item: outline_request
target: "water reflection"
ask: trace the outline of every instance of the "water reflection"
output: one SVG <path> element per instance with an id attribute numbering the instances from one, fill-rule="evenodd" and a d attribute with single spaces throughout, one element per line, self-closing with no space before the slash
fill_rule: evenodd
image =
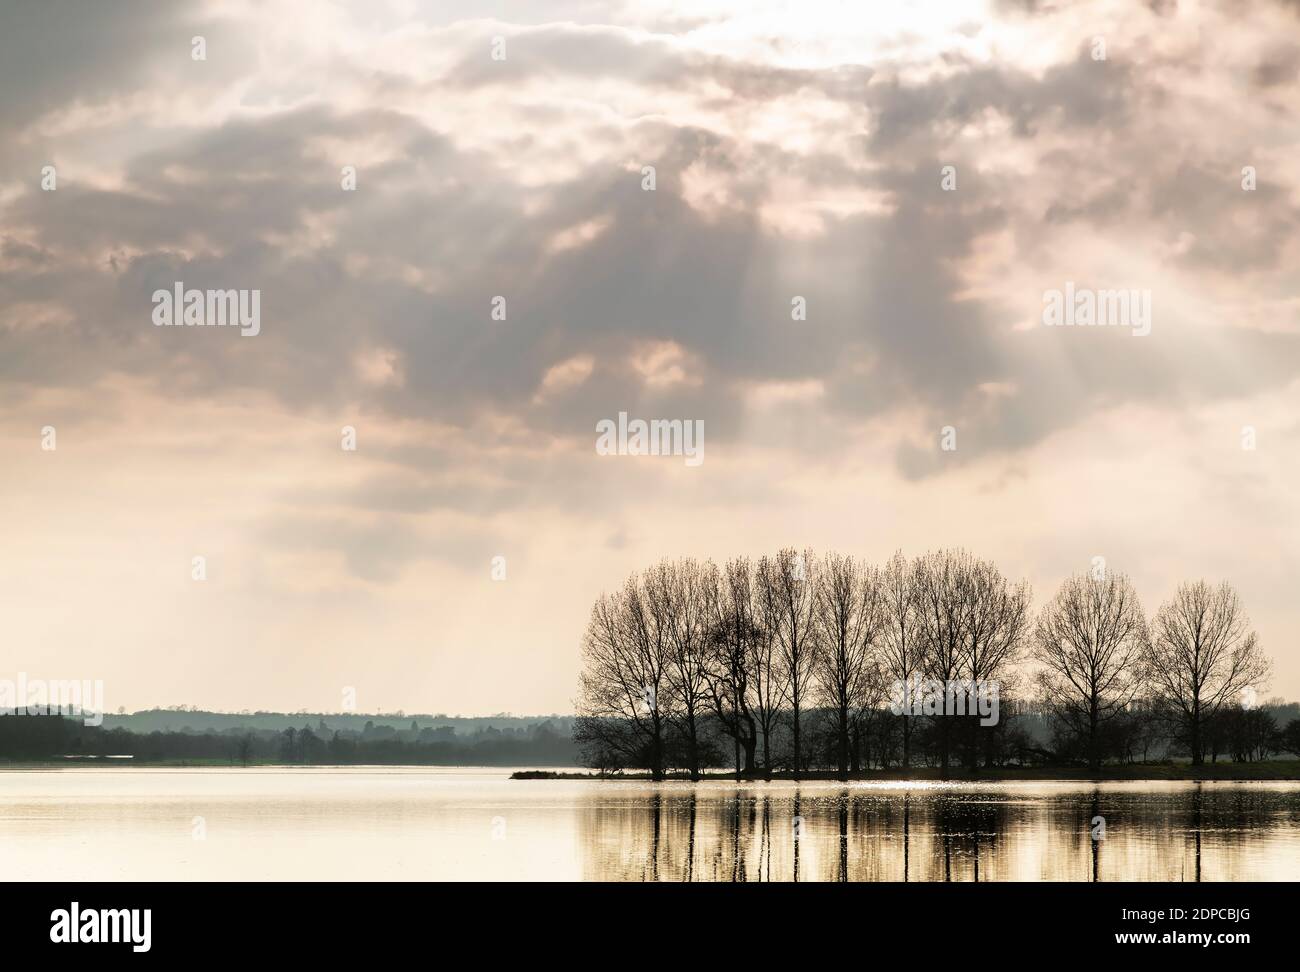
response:
<path id="1" fill-rule="evenodd" d="M 614 805 L 599 800 L 579 807 L 577 827 L 584 880 L 774 881 L 996 881 L 1019 880 L 1096 881 L 1143 880 L 1170 881 L 1300 879 L 1300 789 L 1283 784 L 995 784 L 897 789 L 864 785 L 702 784 L 628 785 Z"/>
<path id="2" fill-rule="evenodd" d="M 891 785 L 823 782 L 751 784 L 574 780 L 511 781 L 503 770 L 404 768 L 106 769 L 0 772 L 0 871 L 13 881 L 46 880 L 365 880 L 874 881 L 1139 880 L 1164 881 L 1300 880 L 1300 785 L 1296 783 L 1008 783 Z M 191 836 L 195 816 L 206 820 L 206 840 Z"/>

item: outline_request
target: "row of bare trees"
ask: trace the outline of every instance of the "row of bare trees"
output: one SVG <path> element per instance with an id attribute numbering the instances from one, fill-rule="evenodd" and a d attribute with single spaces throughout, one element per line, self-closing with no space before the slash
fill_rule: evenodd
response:
<path id="1" fill-rule="evenodd" d="M 992 563 L 960 550 L 942 550 L 909 560 L 898 553 L 881 568 L 842 554 L 783 549 L 774 556 L 716 563 L 689 559 L 666 561 L 629 578 L 621 589 L 596 601 L 584 640 L 575 736 L 590 764 L 603 767 L 644 767 L 658 780 L 670 765 L 685 768 L 695 780 L 705 765 L 716 765 L 718 733 L 729 743 L 735 766 L 745 774 L 774 771 L 772 743 L 779 729 L 790 746 L 784 762 L 797 776 L 812 765 L 806 739 L 808 715 L 819 713 L 841 778 L 859 768 L 860 739 L 881 719 L 898 722 L 902 767 L 911 767 L 917 718 L 928 718 L 927 735 L 945 772 L 958 754 L 974 769 L 979 751 L 971 717 L 920 717 L 888 707 L 897 686 L 925 680 L 946 684 L 996 684 L 1005 699 L 1024 687 L 1098 768 L 1104 757 L 1103 742 L 1113 722 L 1140 712 L 1176 723 L 1194 764 L 1203 762 L 1205 728 L 1214 717 L 1266 681 L 1270 666 L 1231 587 L 1185 583 L 1149 624 L 1128 578 L 1103 571 L 1070 577 L 1034 618 L 1028 584 L 1010 582 Z"/>
<path id="2" fill-rule="evenodd" d="M 1215 586 L 1202 581 L 1181 585 L 1148 624 L 1131 582 L 1121 574 L 1108 574 L 1070 577 L 1040 615 L 1034 645 L 1039 694 L 1054 716 L 1085 743 L 1090 766 L 1096 768 L 1101 762 L 1100 740 L 1106 723 L 1137 707 L 1171 723 L 1197 766 L 1204 762 L 1206 726 L 1227 710 L 1253 706 L 1256 695 L 1267 683 L 1271 667 L 1236 593 L 1226 582 Z"/>

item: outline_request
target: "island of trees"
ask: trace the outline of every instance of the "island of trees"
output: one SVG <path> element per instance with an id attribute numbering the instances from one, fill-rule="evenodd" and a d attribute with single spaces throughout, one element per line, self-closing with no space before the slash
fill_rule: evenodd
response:
<path id="1" fill-rule="evenodd" d="M 899 553 L 880 567 L 843 554 L 783 549 L 774 556 L 716 563 L 682 558 L 652 566 L 596 600 L 585 635 L 574 734 L 584 765 L 608 773 L 638 769 L 656 780 L 677 773 L 697 780 L 710 767 L 733 767 L 739 777 L 832 773 L 840 779 L 875 770 L 971 773 L 992 766 L 1076 767 L 1095 772 L 1112 765 L 1162 761 L 1200 767 L 1223 758 L 1244 762 L 1300 751 L 1300 721 L 1293 706 L 1262 702 L 1271 668 L 1237 594 L 1228 584 L 1186 582 L 1148 618 L 1128 577 L 1101 567 L 1070 577 L 1036 613 L 1028 584 L 1007 579 L 994 564 L 961 550 L 941 550 L 909 560 Z M 994 724 L 976 714 L 921 713 L 897 704 L 899 685 L 995 686 L 1000 716 Z"/>

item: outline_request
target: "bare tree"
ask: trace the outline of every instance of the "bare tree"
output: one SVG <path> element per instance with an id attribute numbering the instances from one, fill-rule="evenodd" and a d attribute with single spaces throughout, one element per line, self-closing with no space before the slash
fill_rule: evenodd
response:
<path id="1" fill-rule="evenodd" d="M 923 675 L 924 669 L 924 654 L 920 631 L 921 621 L 914 571 L 900 551 L 895 553 L 882 572 L 883 622 L 882 661 L 887 679 L 908 686 Z M 911 736 L 914 726 L 910 713 L 904 708 L 902 715 L 902 765 L 904 769 L 910 768 Z"/>
<path id="2" fill-rule="evenodd" d="M 1101 733 L 1106 724 L 1127 712 L 1144 685 L 1143 667 L 1146 659 L 1148 634 L 1145 617 L 1134 588 L 1126 576 L 1108 571 L 1105 576 L 1075 575 L 1065 581 L 1056 595 L 1040 612 L 1035 630 L 1033 658 L 1041 667 L 1036 680 L 1046 707 L 1071 736 L 1084 741 L 1090 768 L 1099 770 L 1102 760 Z"/>
<path id="3" fill-rule="evenodd" d="M 841 780 L 848 780 L 850 733 L 864 711 L 879 701 L 881 696 L 881 670 L 877 653 L 883 619 L 883 594 L 878 571 L 847 556 L 832 553 L 825 556 L 817 568 L 814 596 L 815 649 L 813 653 L 813 674 L 820 701 L 830 712 L 836 741 L 838 774 Z"/>
<path id="4" fill-rule="evenodd" d="M 648 765 L 653 779 L 663 779 L 668 673 L 672 662 L 665 633 L 658 627 L 634 576 L 616 596 L 602 596 L 595 604 L 582 647 L 583 662 L 574 738 L 597 760 L 603 764 L 614 754 L 630 765 Z"/>
<path id="5" fill-rule="evenodd" d="M 1009 694 L 1016 664 L 1022 656 L 1030 623 L 1031 590 L 1025 581 L 1012 585 L 993 562 L 966 556 L 960 558 L 961 587 L 965 604 L 964 622 L 965 642 L 962 669 L 970 694 L 965 725 L 967 730 L 967 765 L 972 770 L 978 767 L 978 745 L 982 727 L 975 712 L 975 693 L 987 691 Z"/>
<path id="6" fill-rule="evenodd" d="M 917 604 L 918 633 L 922 647 L 924 672 L 927 679 L 947 685 L 955 681 L 961 672 L 966 652 L 966 624 L 965 579 L 971 558 L 962 551 L 940 551 L 925 554 L 917 560 L 913 574 Z M 951 743 L 951 720 L 941 713 L 935 726 L 942 772 L 947 775 L 950 765 Z"/>
<path id="7" fill-rule="evenodd" d="M 798 778 L 803 766 L 801 731 L 801 714 L 807 702 L 814 669 L 813 612 L 813 554 L 809 549 L 801 554 L 790 547 L 780 551 L 761 578 L 761 583 L 770 586 L 777 607 L 775 619 L 777 662 L 781 675 L 784 702 L 788 707 L 792 731 L 794 776 Z"/>
<path id="8" fill-rule="evenodd" d="M 701 722 L 709 698 L 707 662 L 708 614 L 704 570 L 697 561 L 689 559 L 675 562 L 664 562 L 647 572 L 645 579 L 646 597 L 657 626 L 665 632 L 670 663 L 665 674 L 670 696 L 666 714 L 685 744 L 689 772 L 692 780 L 700 779 L 700 748 Z"/>
<path id="9" fill-rule="evenodd" d="M 775 564 L 765 556 L 758 563 L 756 570 L 750 573 L 753 596 L 753 618 L 756 635 L 752 642 L 749 668 L 750 708 L 762 737 L 762 762 L 765 775 L 770 780 L 773 770 L 771 743 L 780 718 L 785 694 L 776 630 L 779 623 L 781 602 L 774 584 L 766 583 L 764 579 L 774 576 Z"/>
<path id="10" fill-rule="evenodd" d="M 1154 620 L 1148 658 L 1154 697 L 1172 713 L 1188 741 L 1193 765 L 1202 765 L 1204 753 L 1203 731 L 1206 723 L 1227 705 L 1237 703 L 1247 689 L 1263 688 L 1270 674 L 1270 663 L 1264 654 L 1234 591 L 1226 582 L 1214 588 L 1203 580 L 1181 585 L 1172 599 L 1161 606 Z"/>
<path id="11" fill-rule="evenodd" d="M 724 733 L 733 740 L 736 756 L 737 776 L 753 774 L 757 738 L 757 726 L 750 706 L 750 662 L 755 641 L 761 637 L 753 616 L 752 573 L 748 562 L 742 559 L 728 562 L 720 572 L 715 569 L 709 572 L 705 584 L 705 599 L 709 612 L 707 683 L 712 709 Z"/>

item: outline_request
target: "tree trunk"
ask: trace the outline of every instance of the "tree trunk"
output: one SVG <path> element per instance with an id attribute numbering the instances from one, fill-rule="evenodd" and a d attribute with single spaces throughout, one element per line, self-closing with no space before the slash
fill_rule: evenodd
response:
<path id="1" fill-rule="evenodd" d="M 1088 740 L 1089 766 L 1092 771 L 1100 771 L 1100 755 L 1098 737 L 1098 719 L 1097 708 L 1094 703 L 1090 708 L 1089 717 L 1089 736 Z"/>
<path id="2" fill-rule="evenodd" d="M 653 719 L 653 730 L 654 734 L 652 758 L 652 779 L 661 781 L 664 777 L 664 758 L 663 721 L 657 710 Z"/>
<path id="3" fill-rule="evenodd" d="M 848 781 L 848 739 L 847 706 L 841 703 L 839 710 L 838 743 L 838 772 L 840 781 Z"/>
<path id="4" fill-rule="evenodd" d="M 1203 765 L 1203 752 L 1201 736 L 1201 723 L 1199 709 L 1199 705 L 1195 705 L 1192 712 L 1190 746 L 1193 767 Z"/>
<path id="5" fill-rule="evenodd" d="M 797 690 L 794 695 L 792 707 L 793 728 L 793 738 L 794 778 L 799 779 L 802 761 L 801 752 L 800 716 L 798 695 Z"/>

